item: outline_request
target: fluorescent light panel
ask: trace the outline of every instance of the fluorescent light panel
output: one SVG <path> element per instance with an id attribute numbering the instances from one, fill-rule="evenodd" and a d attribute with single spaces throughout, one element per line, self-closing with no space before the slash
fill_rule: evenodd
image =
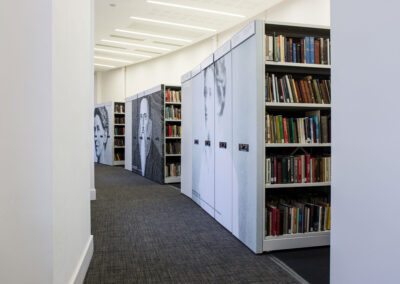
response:
<path id="1" fill-rule="evenodd" d="M 181 27 L 194 29 L 206 31 L 215 32 L 217 31 L 214 29 L 197 26 L 182 24 L 170 22 L 157 20 L 145 18 L 131 16 L 130 18 L 134 20 L 149 22 L 161 24 L 176 26 Z"/>
<path id="2" fill-rule="evenodd" d="M 150 58 L 152 57 L 148 55 L 136 54 L 137 53 L 124 52 L 111 50 L 99 48 L 94 48 L 95 51 L 106 52 L 116 54 L 126 55 L 133 56 L 148 58 Z"/>
<path id="3" fill-rule="evenodd" d="M 113 58 L 98 56 L 94 56 L 95 59 L 99 59 L 104 60 L 112 61 L 124 63 L 134 63 L 131 61 L 125 60 Z"/>
<path id="4" fill-rule="evenodd" d="M 231 13 L 220 11 L 208 9 L 201 8 L 189 6 L 182 5 L 178 4 L 162 2 L 158 1 L 147 0 L 148 3 L 153 4 L 161 5 L 166 6 L 191 10 L 209 13 L 227 16 L 229 16 L 241 18 L 245 18 L 245 16 L 243 15 Z"/>
<path id="5" fill-rule="evenodd" d="M 139 44 L 126 42 L 121 41 L 117 41 L 111 40 L 103 39 L 100 41 L 105 42 L 118 44 L 127 45 L 141 47 L 145 48 L 149 48 L 158 50 L 167 51 L 171 51 L 170 49 L 158 47 L 151 46 Z"/>
<path id="6" fill-rule="evenodd" d="M 193 41 L 191 40 L 189 40 L 178 38 L 166 36 L 153 34 L 148 33 L 138 32 L 128 30 L 120 29 L 116 29 L 115 31 L 119 32 L 132 34 L 145 36 L 158 38 L 170 40 L 186 42 L 189 43 Z"/>
<path id="7" fill-rule="evenodd" d="M 96 63 L 93 65 L 101 67 L 115 68 L 116 67 L 111 65 L 101 64 Z"/>

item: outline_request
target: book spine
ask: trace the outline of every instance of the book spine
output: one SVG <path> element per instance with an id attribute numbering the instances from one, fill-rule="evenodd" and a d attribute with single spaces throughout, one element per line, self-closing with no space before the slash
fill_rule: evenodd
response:
<path id="1" fill-rule="evenodd" d="M 283 122 L 284 134 L 284 143 L 289 143 L 288 137 L 288 133 L 287 120 L 286 118 L 282 118 Z"/>
<path id="2" fill-rule="evenodd" d="M 315 56 L 314 43 L 314 37 L 309 37 L 310 47 L 310 58 L 311 64 L 315 64 L 315 59 L 314 61 Z"/>

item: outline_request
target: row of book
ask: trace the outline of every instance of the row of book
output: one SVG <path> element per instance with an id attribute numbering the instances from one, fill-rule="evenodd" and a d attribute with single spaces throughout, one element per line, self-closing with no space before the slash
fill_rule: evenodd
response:
<path id="1" fill-rule="evenodd" d="M 179 163 L 167 163 L 165 167 L 165 173 L 166 177 L 177 177 L 181 175 L 181 164 Z"/>
<path id="2" fill-rule="evenodd" d="M 266 143 L 299 143 L 303 144 L 316 143 L 330 143 L 330 116 L 326 115 L 311 115 L 314 113 L 320 113 L 317 111 L 306 112 L 307 117 L 288 117 L 280 115 L 273 115 L 267 114 L 265 118 L 265 135 Z"/>
<path id="3" fill-rule="evenodd" d="M 323 64 L 327 65 L 331 64 L 331 44 L 329 38 L 315 37 L 287 37 L 283 35 L 265 35 L 266 51 L 266 60 L 270 61 L 315 64 Z"/>
<path id="4" fill-rule="evenodd" d="M 116 152 L 114 155 L 114 160 L 117 161 L 123 161 L 124 159 L 124 152 Z"/>
<path id="5" fill-rule="evenodd" d="M 124 138 L 115 138 L 114 141 L 114 145 L 120 147 L 125 146 L 125 142 Z"/>
<path id="6" fill-rule="evenodd" d="M 173 125 L 168 125 L 166 128 L 166 133 L 167 131 L 166 136 L 169 137 L 181 137 L 181 126 Z"/>
<path id="7" fill-rule="evenodd" d="M 331 182 L 331 155 L 316 156 L 307 154 L 303 155 L 290 156 L 278 155 L 266 156 L 265 166 L 266 184 L 278 184 L 301 183 Z"/>
<path id="8" fill-rule="evenodd" d="M 167 142 L 166 145 L 166 153 L 169 154 L 181 154 L 181 145 L 180 141 L 177 141 L 173 142 Z"/>
<path id="9" fill-rule="evenodd" d="M 125 127 L 115 127 L 114 130 L 114 135 L 125 135 Z"/>
<path id="10" fill-rule="evenodd" d="M 313 232 L 318 232 L 330 230 L 331 222 L 331 209 L 330 204 L 323 201 L 305 202 L 299 202 L 293 201 L 289 203 L 268 204 L 265 209 L 266 233 L 267 236 L 276 236 L 288 234 L 293 234 Z"/>
<path id="11" fill-rule="evenodd" d="M 168 89 L 166 90 L 166 94 L 165 101 L 168 102 L 181 102 L 181 95 L 180 91 L 177 91 Z"/>
<path id="12" fill-rule="evenodd" d="M 115 103 L 115 110 L 114 108 L 115 113 L 124 113 L 125 111 L 125 105 L 122 103 Z"/>
<path id="13" fill-rule="evenodd" d="M 300 79 L 295 79 L 290 75 L 284 75 L 280 77 L 274 74 L 267 74 L 265 79 L 266 87 L 266 102 L 296 103 L 330 104 L 331 100 L 331 91 L 330 80 L 313 79 L 311 75 Z"/>
<path id="14" fill-rule="evenodd" d="M 179 107 L 171 106 L 167 106 L 165 109 L 165 118 L 171 120 L 181 120 L 181 108 Z"/>
<path id="15" fill-rule="evenodd" d="M 124 124 L 125 122 L 125 118 L 123 117 L 115 117 L 114 119 L 114 123 L 117 124 Z"/>

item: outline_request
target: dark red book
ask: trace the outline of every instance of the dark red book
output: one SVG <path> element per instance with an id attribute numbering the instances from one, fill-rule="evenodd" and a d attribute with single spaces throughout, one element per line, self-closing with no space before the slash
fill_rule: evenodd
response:
<path id="1" fill-rule="evenodd" d="M 304 102 L 306 103 L 310 103 L 310 102 L 306 88 L 306 84 L 304 80 L 300 80 L 300 85 L 303 97 L 304 97 Z"/>
<path id="2" fill-rule="evenodd" d="M 279 158 L 278 163 L 277 179 L 277 183 L 280 184 L 282 183 L 282 162 Z"/>
<path id="3" fill-rule="evenodd" d="M 309 183 L 310 183 L 310 155 L 306 155 L 305 158 L 306 156 L 306 182 Z"/>
<path id="4" fill-rule="evenodd" d="M 320 64 L 320 41 L 316 39 L 314 42 L 314 46 L 315 64 Z"/>
<path id="5" fill-rule="evenodd" d="M 274 208 L 275 212 L 276 220 L 275 224 L 276 226 L 275 233 L 276 235 L 280 235 L 280 213 L 278 209 L 279 208 Z"/>

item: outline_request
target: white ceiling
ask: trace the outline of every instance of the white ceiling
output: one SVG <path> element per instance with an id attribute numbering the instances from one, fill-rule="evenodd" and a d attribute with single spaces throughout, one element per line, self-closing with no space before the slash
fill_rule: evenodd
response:
<path id="1" fill-rule="evenodd" d="M 275 0 L 95 0 L 95 64 L 110 65 L 114 67 L 103 67 L 95 65 L 95 70 L 106 70 L 115 67 L 121 67 L 157 57 L 187 46 L 225 30 L 265 10 L 275 3 Z M 226 15 L 149 3 L 151 1 L 167 3 L 236 14 L 235 16 Z M 212 29 L 212 31 L 151 22 L 129 18 L 133 17 L 194 26 L 202 28 Z M 134 34 L 116 31 L 118 29 L 172 38 L 176 39 L 168 39 L 139 34 Z M 133 45 L 126 45 L 117 42 L 129 43 Z"/>

